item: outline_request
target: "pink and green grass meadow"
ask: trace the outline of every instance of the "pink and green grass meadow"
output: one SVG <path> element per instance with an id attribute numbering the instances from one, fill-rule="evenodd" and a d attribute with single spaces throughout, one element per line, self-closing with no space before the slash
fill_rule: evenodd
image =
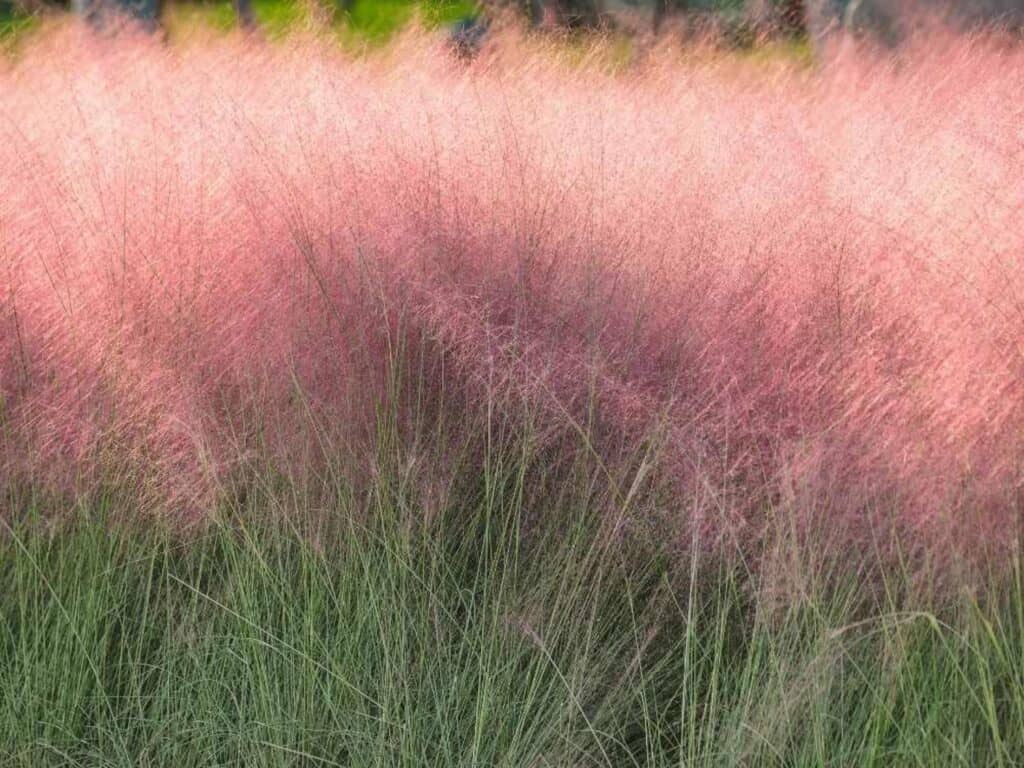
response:
<path id="1" fill-rule="evenodd" d="M 474 62 L 457 61 L 432 33 L 407 33 L 387 48 L 356 57 L 314 33 L 270 44 L 233 34 L 186 46 L 60 29 L 34 34 L 0 72 L 0 765 L 486 766 L 1014 765 L 1024 751 L 1024 603 L 1019 558 L 1024 440 L 1024 49 L 996 35 L 922 37 L 893 52 L 840 40 L 813 61 L 661 46 L 628 51 L 496 34 Z"/>

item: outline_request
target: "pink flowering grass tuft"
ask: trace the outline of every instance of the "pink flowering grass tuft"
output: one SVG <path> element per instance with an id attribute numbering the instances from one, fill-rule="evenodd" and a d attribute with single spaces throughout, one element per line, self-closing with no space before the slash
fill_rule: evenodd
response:
<path id="1" fill-rule="evenodd" d="M 3 436 L 0 465 L 8 479 L 76 494 L 92 490 L 110 466 L 128 468 L 145 491 L 140 506 L 191 517 L 214 508 L 221 480 L 258 444 L 293 472 L 311 471 L 328 446 L 353 446 L 370 436 L 406 339 L 426 349 L 402 366 L 402 377 L 464 409 L 527 409 L 542 434 L 586 433 L 588 446 L 611 465 L 657 434 L 658 480 L 675 492 L 657 497 L 657 513 L 707 531 L 759 531 L 766 515 L 784 512 L 860 530 L 881 514 L 922 540 L 1000 542 L 1020 515 L 1024 406 L 1024 51 L 975 37 L 906 47 L 896 56 L 842 50 L 817 67 L 740 61 L 730 55 L 651 56 L 618 71 L 505 42 L 467 67 L 426 36 L 413 36 L 386 54 L 352 60 L 316 40 L 273 46 L 238 39 L 179 49 L 127 38 L 112 44 L 57 33 L 33 43 L 0 73 L 0 377 Z"/>

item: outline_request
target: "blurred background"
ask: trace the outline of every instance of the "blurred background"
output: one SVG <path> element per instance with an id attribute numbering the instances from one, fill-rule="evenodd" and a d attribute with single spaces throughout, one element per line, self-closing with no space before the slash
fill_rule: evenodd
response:
<path id="1" fill-rule="evenodd" d="M 671 35 L 683 37 L 709 33 L 738 47 L 751 46 L 770 38 L 809 42 L 839 29 L 872 35 L 884 42 L 897 42 L 914 20 L 926 18 L 957 26 L 998 25 L 1014 35 L 1024 29 L 1024 0 L 335 0 L 84 0 L 0 0 L 0 38 L 14 42 L 42 25 L 78 16 L 101 28 L 113 18 L 129 19 L 146 29 L 174 36 L 200 30 L 223 33 L 239 27 L 273 39 L 299 28 L 314 26 L 334 31 L 343 42 L 365 45 L 383 44 L 415 20 L 420 26 L 446 33 L 463 52 L 472 52 L 485 41 L 495 19 L 511 20 L 537 30 L 633 37 Z"/>

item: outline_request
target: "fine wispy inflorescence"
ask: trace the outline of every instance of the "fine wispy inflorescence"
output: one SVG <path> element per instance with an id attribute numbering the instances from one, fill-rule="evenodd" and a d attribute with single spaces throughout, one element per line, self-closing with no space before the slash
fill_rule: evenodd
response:
<path id="1" fill-rule="evenodd" d="M 995 40 L 949 36 L 941 46 L 907 44 L 897 53 L 824 49 L 818 62 L 748 62 L 710 52 L 655 52 L 610 72 L 596 59 L 498 43 L 468 65 L 422 34 L 374 56 L 354 60 L 312 39 L 271 45 L 238 38 L 191 48 L 123 38 L 114 43 L 59 32 L 33 41 L 0 72 L 0 468 L 9 482 L 74 499 L 129 477 L 138 512 L 195 520 L 218 508 L 227 482 L 256 452 L 288 476 L 313 476 L 344 452 L 352 483 L 375 467 L 370 443 L 383 401 L 402 401 L 400 419 L 417 441 L 416 473 L 426 499 L 445 473 L 455 446 L 480 441 L 478 413 L 529 425 L 552 468 L 573 434 L 610 470 L 648 455 L 631 491 L 635 515 L 668 523 L 679 539 L 758 536 L 769 510 L 834 525 L 857 537 L 883 519 L 915 541 L 998 546 L 1019 512 L 1024 414 L 1024 106 L 1024 54 Z"/>

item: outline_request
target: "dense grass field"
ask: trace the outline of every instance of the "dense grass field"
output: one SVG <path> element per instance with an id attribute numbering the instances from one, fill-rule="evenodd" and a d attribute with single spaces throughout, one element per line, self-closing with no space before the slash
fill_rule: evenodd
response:
<path id="1" fill-rule="evenodd" d="M 9 766 L 735 766 L 1015 766 L 1024 748 L 1024 586 L 1018 560 L 986 578 L 982 589 L 935 593 L 929 569 L 829 562 L 779 531 L 787 589 L 743 557 L 666 556 L 600 533 L 591 514 L 603 477 L 582 474 L 542 502 L 528 503 L 530 448 L 508 444 L 491 453 L 459 490 L 459 499 L 424 521 L 422 502 L 397 476 L 379 477 L 361 499 L 340 488 L 327 519 L 281 521 L 280 497 L 251 497 L 228 518 L 189 536 L 110 523 L 101 507 L 75 509 L 75 524 L 42 534 L 31 517 L 7 532 L 1 548 L 0 654 L 0 759 Z"/>
<path id="2" fill-rule="evenodd" d="M 201 43 L 90 36 L 61 24 L 34 31 L 0 67 L 0 766 L 27 766 L 1016 766 L 1024 753 L 1024 579 L 1020 559 L 1024 445 L 1024 106 L 1024 52 L 997 34 L 912 40 L 893 52 L 846 40 L 804 56 L 736 55 L 713 46 L 569 41 L 499 29 L 473 62 L 454 57 L 438 35 L 420 29 L 358 56 L 329 30 L 290 36 L 211 35 Z"/>

